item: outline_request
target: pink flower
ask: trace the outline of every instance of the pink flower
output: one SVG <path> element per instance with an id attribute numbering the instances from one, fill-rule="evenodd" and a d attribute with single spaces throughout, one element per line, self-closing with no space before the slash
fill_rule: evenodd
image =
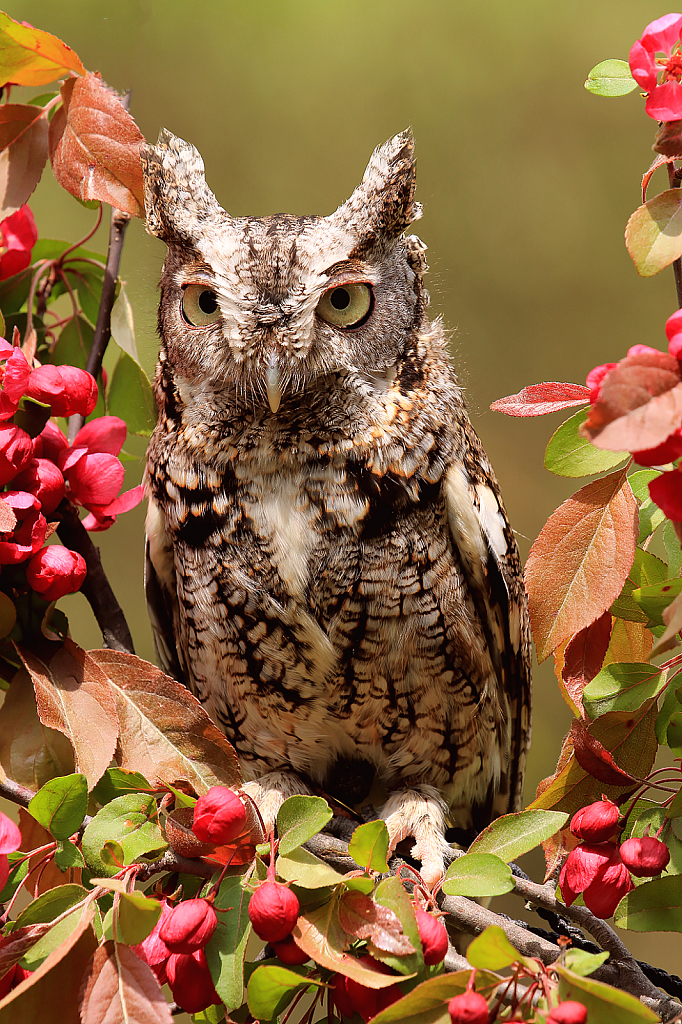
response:
<path id="1" fill-rule="evenodd" d="M 671 521 L 676 522 L 682 522 L 682 472 L 679 468 L 663 473 L 649 483 L 649 492 L 652 499 Z"/>
<path id="2" fill-rule="evenodd" d="M 26 569 L 26 577 L 30 587 L 48 601 L 54 601 L 65 595 L 78 592 L 87 574 L 85 559 L 79 554 L 56 544 L 39 549 L 29 560 Z"/>
<path id="3" fill-rule="evenodd" d="M 18 273 L 30 265 L 31 259 L 31 251 L 38 237 L 37 231 L 33 215 L 28 205 L 24 204 L 20 209 L 0 222 L 0 231 L 4 251 L 0 258 L 0 279 L 5 279 Z"/>
<path id="4" fill-rule="evenodd" d="M 610 371 L 617 366 L 617 363 L 607 363 L 593 368 L 588 374 L 586 380 L 586 384 L 591 390 L 589 398 L 591 404 L 594 404 L 598 399 L 602 381 Z"/>
<path id="5" fill-rule="evenodd" d="M 629 62 L 632 76 L 647 94 L 646 113 L 657 121 L 673 121 L 682 118 L 682 55 L 680 51 L 680 36 L 682 29 L 682 14 L 669 14 L 647 25 L 640 40 L 636 41 L 630 52 Z M 656 58 L 656 53 L 664 53 L 664 58 Z"/>
<path id="6" fill-rule="evenodd" d="M 52 421 L 48 420 L 40 434 L 34 440 L 34 449 L 35 457 L 48 459 L 57 465 L 60 453 L 69 446 L 67 439 L 61 430 Z"/>
<path id="7" fill-rule="evenodd" d="M 5 360 L 4 367 L 0 367 L 0 378 L 4 390 L 0 390 L 0 420 L 10 418 L 16 411 L 25 392 L 31 372 L 28 362 L 20 348 L 11 345 L 3 339 L 0 339 L 0 361 Z"/>
<path id="8" fill-rule="evenodd" d="M 199 797 L 194 809 L 192 830 L 199 840 L 219 845 L 229 843 L 240 835 L 246 823 L 247 814 L 244 804 L 238 795 L 229 787 L 212 785 L 206 793 Z"/>
<path id="9" fill-rule="evenodd" d="M 65 497 L 66 489 L 63 475 L 57 466 L 50 460 L 46 458 L 34 458 L 29 465 L 16 476 L 13 481 L 15 487 L 29 492 L 35 495 L 41 503 L 44 514 L 49 514 L 55 511 L 61 501 Z"/>
<path id="10" fill-rule="evenodd" d="M 654 448 L 650 449 L 632 452 L 633 457 L 638 464 L 646 466 L 661 466 L 673 461 L 682 455 L 682 428 L 678 428 L 678 430 L 673 433 L 663 442 Z"/>
<path id="11" fill-rule="evenodd" d="M 47 529 L 47 523 L 40 510 L 41 506 L 40 501 L 33 495 L 23 491 L 9 491 L 2 493 L 2 500 L 11 506 L 17 519 L 17 525 L 11 533 L 0 533 L 0 565 L 17 564 L 24 561 L 41 548 L 45 540 Z"/>
<path id="12" fill-rule="evenodd" d="M 19 472 L 30 463 L 33 458 L 34 445 L 29 435 L 21 428 L 13 424 L 1 424 L 0 429 L 0 485 L 4 485 L 12 481 Z"/>
<path id="13" fill-rule="evenodd" d="M 585 905 L 596 915 L 603 918 L 611 916 L 620 901 L 634 886 L 627 868 L 621 859 L 619 851 L 615 844 L 606 842 L 597 844 L 582 843 L 571 852 L 561 870 L 559 881 L 562 896 L 568 907 L 572 904 L 578 894 L 582 892 Z"/>
<path id="14" fill-rule="evenodd" d="M 8 817 L 4 813 L 0 812 L 0 891 L 5 887 L 9 874 L 9 865 L 7 855 L 19 849 L 22 841 L 21 833 L 17 825 Z"/>
<path id="15" fill-rule="evenodd" d="M 190 1014 L 198 1013 L 212 1005 L 221 1003 L 221 999 L 216 992 L 203 950 L 199 949 L 191 954 L 172 954 L 166 965 L 168 981 L 174 998 L 177 1004 Z"/>
<path id="16" fill-rule="evenodd" d="M 211 938 L 216 929 L 218 921 L 216 912 L 211 902 L 203 898 L 193 898 L 178 903 L 164 921 L 159 931 L 159 936 L 172 953 L 192 953 L 198 949 L 202 949 Z"/>
<path id="17" fill-rule="evenodd" d="M 679 359 L 682 358 L 682 309 L 678 309 L 667 320 L 665 329 L 669 344 L 669 353 Z"/>
<path id="18" fill-rule="evenodd" d="M 158 934 L 164 923 L 172 914 L 172 910 L 165 899 L 161 899 L 161 915 L 151 933 L 138 945 L 131 947 L 137 956 L 149 965 L 161 985 L 167 984 L 166 963 L 172 954 Z"/>
<path id="19" fill-rule="evenodd" d="M 660 875 L 670 860 L 670 852 L 666 844 L 657 838 L 648 836 L 640 837 L 632 837 L 624 842 L 620 848 L 620 854 L 623 861 L 631 873 L 638 877 L 654 877 Z"/>
<path id="20" fill-rule="evenodd" d="M 84 370 L 66 365 L 57 366 L 46 364 L 32 371 L 25 393 L 29 397 L 50 407 L 53 415 L 67 417 L 76 414 L 87 416 L 93 411 L 97 401 L 98 391 L 95 379 Z"/>
<path id="21" fill-rule="evenodd" d="M 580 809 L 571 819 L 570 830 L 573 835 L 590 843 L 600 843 L 609 839 L 613 832 L 619 817 L 619 811 L 617 805 L 605 798 Z"/>

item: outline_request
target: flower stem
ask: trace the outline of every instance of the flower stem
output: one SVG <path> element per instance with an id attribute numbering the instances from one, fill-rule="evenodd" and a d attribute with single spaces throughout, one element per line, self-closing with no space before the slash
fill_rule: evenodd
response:
<path id="1" fill-rule="evenodd" d="M 675 260 L 672 264 L 677 295 L 678 307 L 682 309 L 682 257 Z M 670 188 L 680 188 L 681 182 L 679 172 L 675 167 L 673 162 L 667 164 Z"/>

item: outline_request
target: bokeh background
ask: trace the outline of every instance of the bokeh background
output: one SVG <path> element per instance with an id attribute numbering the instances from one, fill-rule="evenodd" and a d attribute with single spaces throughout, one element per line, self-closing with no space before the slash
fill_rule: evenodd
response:
<path id="1" fill-rule="evenodd" d="M 496 468 L 524 557 L 550 512 L 579 485 L 543 470 L 543 450 L 562 416 L 514 421 L 487 410 L 494 399 L 541 380 L 582 381 L 593 365 L 622 357 L 629 345 L 641 342 L 664 348 L 664 322 L 676 306 L 672 272 L 640 280 L 622 242 L 626 219 L 639 203 L 640 177 L 650 163 L 655 128 L 637 92 L 618 99 L 597 98 L 582 87 L 590 67 L 606 57 L 624 57 L 649 21 L 669 11 L 651 0 L 574 0 L 569 5 L 536 0 L 419 0 L 191 0 L 4 0 L 6 13 L 58 35 L 116 90 L 132 90 L 131 110 L 146 138 L 154 141 L 161 125 L 195 144 L 204 156 L 209 184 L 231 214 L 330 213 L 358 184 L 373 147 L 411 123 L 418 154 L 418 195 L 425 213 L 416 230 L 429 246 L 431 308 L 451 330 L 452 348 L 476 427 Z M 103 561 L 131 625 L 138 654 L 154 659 L 142 593 L 143 509 L 126 514 L 110 533 L 98 535 Z M 155 362 L 155 289 L 165 249 L 135 221 L 129 229 L 121 267 L 134 308 L 140 353 L 150 376 Z M 550 665 L 536 671 L 534 740 L 527 789 L 529 800 L 539 779 L 552 772 L 571 715 L 560 699 Z M 92 214 L 61 191 L 47 171 L 31 202 L 41 236 L 76 240 L 92 225 Z M 630 935 L 627 939 L 639 955 L 679 973 L 682 959 L 665 938 Z M 63 599 L 75 638 L 85 646 L 101 646 L 98 630 L 83 598 Z M 133 438 L 126 448 L 140 457 L 129 465 L 127 487 L 141 478 L 144 443 Z M 657 172 L 653 193 L 668 187 L 664 172 Z M 106 251 L 103 229 L 89 247 Z"/>

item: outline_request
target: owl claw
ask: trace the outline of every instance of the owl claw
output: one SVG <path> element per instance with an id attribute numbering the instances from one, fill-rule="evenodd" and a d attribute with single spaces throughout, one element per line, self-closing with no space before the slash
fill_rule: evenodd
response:
<path id="1" fill-rule="evenodd" d="M 293 774 L 282 772 L 271 772 L 258 779 L 245 783 L 241 788 L 253 800 L 260 812 L 265 830 L 266 836 L 273 830 L 279 810 L 286 799 L 293 795 L 310 795 L 310 789 Z"/>
<path id="2" fill-rule="evenodd" d="M 416 840 L 410 854 L 421 861 L 420 875 L 430 890 L 445 874 L 445 856 L 450 847 L 444 836 L 446 806 L 441 796 L 433 787 L 420 786 L 393 795 L 387 802 L 382 813 L 389 835 L 389 853 L 393 851 L 399 842 L 410 837 Z"/>

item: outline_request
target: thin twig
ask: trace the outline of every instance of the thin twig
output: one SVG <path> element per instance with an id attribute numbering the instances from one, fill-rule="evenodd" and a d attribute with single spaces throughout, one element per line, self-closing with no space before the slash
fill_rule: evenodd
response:
<path id="1" fill-rule="evenodd" d="M 123 612 L 115 596 L 101 564 L 99 553 L 82 524 L 74 507 L 68 500 L 64 499 L 57 510 L 60 520 L 57 532 L 64 546 L 81 554 L 85 560 L 87 568 L 87 575 L 81 589 L 92 609 L 103 636 L 105 646 L 112 649 L 134 654 L 133 641 Z"/>
<path id="2" fill-rule="evenodd" d="M 677 295 L 678 307 L 682 308 L 682 258 L 677 258 L 672 264 Z M 670 188 L 679 188 L 681 184 L 680 178 L 673 162 L 669 162 L 667 166 Z"/>
<path id="3" fill-rule="evenodd" d="M 33 791 L 9 779 L 0 779 L 0 795 L 18 805 L 27 808 L 31 799 L 36 795 Z"/>

